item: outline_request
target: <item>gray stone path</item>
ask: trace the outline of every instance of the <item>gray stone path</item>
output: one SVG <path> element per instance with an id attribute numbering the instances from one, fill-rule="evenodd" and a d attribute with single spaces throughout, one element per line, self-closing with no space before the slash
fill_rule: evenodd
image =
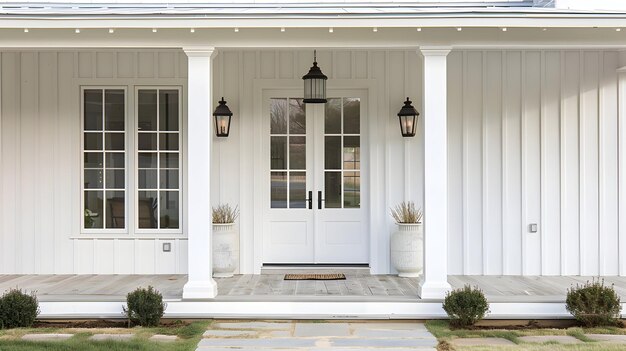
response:
<path id="1" fill-rule="evenodd" d="M 229 321 L 222 321 L 214 324 L 204 335 L 196 351 L 213 351 L 238 350 L 242 351 L 263 350 L 304 350 L 308 351 L 341 350 L 354 350 L 435 351 L 437 341 L 435 337 L 429 333 L 423 324 L 411 321 L 403 322 L 337 322 L 329 321 L 325 322 L 309 321 L 251 321 L 247 322 Z"/>

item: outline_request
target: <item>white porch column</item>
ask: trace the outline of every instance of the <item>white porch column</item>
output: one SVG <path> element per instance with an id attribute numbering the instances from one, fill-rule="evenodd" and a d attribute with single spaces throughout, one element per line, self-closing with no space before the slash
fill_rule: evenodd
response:
<path id="1" fill-rule="evenodd" d="M 421 298 L 431 299 L 439 299 L 445 297 L 445 293 L 451 289 L 447 279 L 447 239 L 448 235 L 447 196 L 447 128 L 446 124 L 447 116 L 447 58 L 450 48 L 432 47 L 423 47 L 419 50 L 423 56 L 424 72 L 423 94 L 424 142 L 424 266 L 424 274 L 419 288 Z"/>
<path id="2" fill-rule="evenodd" d="M 212 59 L 215 49 L 211 47 L 183 48 L 188 58 L 188 99 L 187 112 L 188 116 L 186 149 L 187 155 L 187 200 L 185 206 L 187 213 L 188 251 L 188 280 L 183 289 L 183 299 L 203 299 L 214 298 L 217 294 L 217 285 L 212 276 L 212 227 L 211 220 L 210 169 L 211 165 L 210 161 L 212 134 L 212 71 L 211 67 Z"/>

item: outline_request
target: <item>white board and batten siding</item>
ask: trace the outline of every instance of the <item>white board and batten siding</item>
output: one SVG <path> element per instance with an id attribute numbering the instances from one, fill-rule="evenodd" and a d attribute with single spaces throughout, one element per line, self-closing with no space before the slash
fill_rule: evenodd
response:
<path id="1" fill-rule="evenodd" d="M 448 86 L 449 130 L 449 274 L 493 275 L 626 275 L 625 267 L 620 268 L 620 253 L 618 243 L 626 239 L 618 236 L 618 83 L 619 53 L 614 51 L 491 50 L 487 51 L 453 51 L 449 57 Z M 531 233 L 528 226 L 536 222 L 539 231 Z"/>
<path id="2" fill-rule="evenodd" d="M 187 63 L 184 52 L 177 50 L 143 51 L 54 51 L 0 51 L 1 67 L 0 156 L 0 274 L 66 274 L 70 273 L 85 274 L 122 274 L 185 273 L 187 269 L 187 241 L 185 235 L 102 235 L 80 234 L 81 133 L 80 86 L 128 86 L 127 111 L 131 113 L 135 85 L 186 85 Z M 165 241 L 172 244 L 172 252 L 162 252 L 162 245 Z M 133 170 L 127 167 L 127 179 L 133 175 Z"/>
<path id="3" fill-rule="evenodd" d="M 449 54 L 448 75 L 449 199 L 449 274 L 490 275 L 625 275 L 626 267 L 620 268 L 620 239 L 618 229 L 618 83 L 619 54 L 615 51 L 559 50 L 454 50 Z M 185 236 L 102 235 L 94 237 L 80 234 L 80 85 L 127 85 L 130 99 L 136 85 L 186 85 L 186 58 L 182 51 L 95 50 L 89 51 L 1 51 L 0 180 L 0 273 L 186 273 L 187 247 Z M 388 238 L 394 227 L 387 208 L 403 200 L 413 200 L 421 207 L 423 194 L 422 127 L 415 138 L 401 138 L 396 114 L 407 95 L 422 112 L 422 59 L 412 50 L 354 50 L 318 50 L 318 62 L 329 79 L 367 81 L 377 88 L 376 110 L 371 112 L 370 155 L 380 166 L 372 170 L 371 214 L 379 218 L 372 223 L 371 263 L 375 273 L 390 273 Z M 269 50 L 220 50 L 213 65 L 216 97 L 224 96 L 234 114 L 230 138 L 214 140 L 212 171 L 212 202 L 240 204 L 241 273 L 254 273 L 254 254 L 254 143 L 256 130 L 251 122 L 254 111 L 254 81 L 299 80 L 312 64 L 311 50 L 291 49 Z M 172 242 L 172 253 L 161 252 L 161 243 Z M 536 222 L 538 233 L 529 233 L 528 225 Z"/>

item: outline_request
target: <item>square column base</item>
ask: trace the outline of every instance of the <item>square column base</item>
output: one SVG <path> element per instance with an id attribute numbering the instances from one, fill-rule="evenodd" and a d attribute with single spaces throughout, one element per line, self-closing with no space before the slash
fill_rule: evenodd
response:
<path id="1" fill-rule="evenodd" d="M 447 292 L 451 291 L 451 285 L 446 281 L 425 281 L 422 279 L 419 284 L 418 288 L 418 292 L 421 299 L 438 299 L 443 300 L 445 297 Z"/>
<path id="2" fill-rule="evenodd" d="M 205 281 L 189 281 L 184 285 L 183 290 L 183 299 L 212 299 L 216 297 L 218 293 L 217 288 L 217 284 L 214 279 L 210 278 L 212 279 Z"/>

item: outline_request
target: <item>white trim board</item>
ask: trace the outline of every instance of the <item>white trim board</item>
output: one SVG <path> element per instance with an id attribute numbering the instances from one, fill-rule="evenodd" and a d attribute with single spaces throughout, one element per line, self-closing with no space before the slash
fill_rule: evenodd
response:
<path id="1" fill-rule="evenodd" d="M 169 301 L 163 318 L 215 318 L 282 319 L 442 319 L 447 317 L 439 301 L 411 302 L 238 302 L 191 301 Z M 123 318 L 122 302 L 41 302 L 39 319 L 114 318 Z M 486 319 L 572 319 L 571 315 L 566 311 L 564 303 L 490 303 L 491 312 Z M 626 318 L 626 303 L 622 303 L 622 318 Z"/>

